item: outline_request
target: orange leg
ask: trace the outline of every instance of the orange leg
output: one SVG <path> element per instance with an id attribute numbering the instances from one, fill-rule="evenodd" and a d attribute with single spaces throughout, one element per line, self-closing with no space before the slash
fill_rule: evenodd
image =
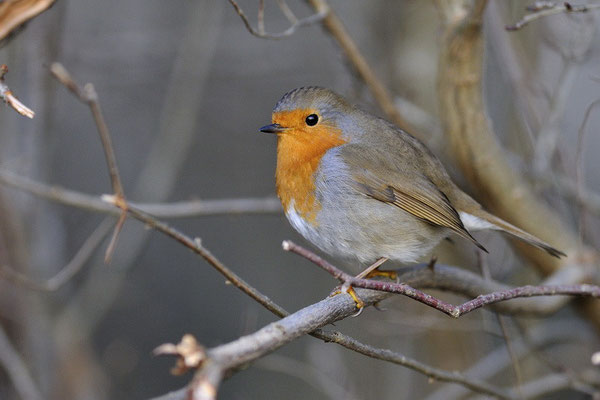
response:
<path id="1" fill-rule="evenodd" d="M 387 261 L 388 261 L 388 258 L 382 257 L 355 277 L 360 278 L 365 278 L 367 279 L 375 277 L 386 277 L 392 280 L 397 280 L 397 272 L 390 270 L 380 270 L 377 268 Z"/>
<path id="2" fill-rule="evenodd" d="M 385 257 L 382 257 L 359 274 L 355 278 L 365 278 L 367 279 L 380 276 L 388 278 L 392 280 L 397 280 L 397 275 L 396 271 L 389 271 L 385 270 L 381 271 L 377 268 L 389 259 Z M 354 301 L 357 309 L 362 310 L 364 307 L 364 303 L 358 296 L 356 292 L 353 287 L 349 286 L 342 286 L 341 288 L 332 292 L 331 296 L 344 292 L 350 295 Z"/>

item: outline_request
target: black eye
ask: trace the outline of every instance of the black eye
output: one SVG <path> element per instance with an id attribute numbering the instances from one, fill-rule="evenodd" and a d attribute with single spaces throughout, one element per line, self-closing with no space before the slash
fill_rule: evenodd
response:
<path id="1" fill-rule="evenodd" d="M 319 119 L 317 115 L 315 114 L 310 114 L 310 115 L 306 117 L 306 124 L 309 126 L 313 126 L 317 124 Z"/>

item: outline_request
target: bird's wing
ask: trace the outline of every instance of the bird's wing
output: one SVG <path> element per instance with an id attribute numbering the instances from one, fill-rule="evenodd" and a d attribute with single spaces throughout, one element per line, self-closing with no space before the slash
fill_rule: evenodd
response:
<path id="1" fill-rule="evenodd" d="M 428 223 L 450 229 L 459 235 L 471 241 L 481 249 L 488 252 L 465 228 L 458 213 L 444 193 L 426 176 L 414 165 L 403 163 L 399 157 L 387 151 L 368 148 L 358 145 L 344 145 L 339 148 L 339 154 L 349 168 L 357 190 L 373 199 L 393 205 Z"/>

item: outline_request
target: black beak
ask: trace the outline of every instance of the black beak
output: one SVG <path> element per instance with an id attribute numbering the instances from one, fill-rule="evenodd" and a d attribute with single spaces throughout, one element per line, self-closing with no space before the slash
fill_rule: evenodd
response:
<path id="1" fill-rule="evenodd" d="M 287 129 L 278 124 L 269 124 L 271 125 L 267 125 L 260 128 L 260 131 L 266 133 L 271 133 L 275 134 L 280 133 L 286 130 Z"/>

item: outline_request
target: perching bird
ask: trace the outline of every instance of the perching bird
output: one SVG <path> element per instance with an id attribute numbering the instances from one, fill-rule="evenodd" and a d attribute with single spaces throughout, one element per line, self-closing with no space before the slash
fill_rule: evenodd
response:
<path id="1" fill-rule="evenodd" d="M 453 233 L 470 241 L 485 251 L 483 246 L 471 235 L 470 231 L 489 229 L 502 231 L 541 249 L 558 258 L 565 254 L 534 236 L 487 212 L 473 199 L 454 184 L 442 164 L 419 140 L 388 122 L 355 107 L 330 90 L 318 87 L 302 87 L 286 93 L 275 105 L 272 116 L 272 124 L 262 127 L 260 131 L 277 135 L 277 157 L 276 180 L 277 192 L 289 221 L 301 235 L 328 254 L 357 260 L 367 266 L 379 259 L 390 259 L 405 263 L 414 262 L 431 251 L 440 241 Z"/>

